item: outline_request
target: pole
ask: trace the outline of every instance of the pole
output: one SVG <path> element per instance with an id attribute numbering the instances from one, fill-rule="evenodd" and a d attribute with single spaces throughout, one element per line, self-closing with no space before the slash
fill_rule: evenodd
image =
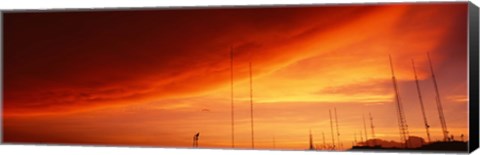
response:
<path id="1" fill-rule="evenodd" d="M 375 134 L 374 130 L 373 119 L 371 113 L 369 112 L 370 125 L 371 129 L 372 136 L 372 140 L 374 144 L 373 143 L 374 147 L 376 145 L 375 138 Z"/>
<path id="2" fill-rule="evenodd" d="M 329 108 L 330 123 L 331 130 L 332 144 L 332 149 L 335 149 L 335 141 L 334 136 L 333 123 L 332 118 L 331 111 Z"/>
<path id="3" fill-rule="evenodd" d="M 365 119 L 364 115 L 362 115 L 363 119 L 364 130 L 365 138 L 365 142 L 368 146 L 368 139 L 367 130 L 366 126 Z"/>
<path id="4" fill-rule="evenodd" d="M 375 138 L 375 133 L 374 129 L 373 118 L 370 112 L 369 113 L 370 123 L 372 135 L 372 138 Z"/>
<path id="5" fill-rule="evenodd" d="M 325 138 L 324 132 L 322 131 L 323 147 L 325 150 L 327 148 Z"/>
<path id="6" fill-rule="evenodd" d="M 440 96 L 436 79 L 432 65 L 432 64 L 429 53 L 427 53 L 428 58 L 430 66 L 431 74 L 433 81 L 435 89 L 436 97 L 437 110 L 438 110 L 439 117 L 442 128 L 444 139 L 444 141 L 448 141 L 449 137 L 448 136 L 448 132 L 444 115 L 443 110 L 442 104 L 440 98 Z"/>
<path id="7" fill-rule="evenodd" d="M 421 90 L 419 84 L 418 78 L 416 72 L 414 61 L 412 58 L 412 66 L 414 74 L 417 90 L 418 95 L 421 108 L 423 118 L 426 131 L 427 137 L 429 144 L 431 141 L 430 133 L 429 131 L 429 127 L 425 111 L 424 106 L 423 99 L 421 94 Z"/>
<path id="8" fill-rule="evenodd" d="M 313 139 L 311 131 L 311 128 L 309 131 L 309 150 L 314 150 L 315 148 L 314 149 Z"/>
<path id="9" fill-rule="evenodd" d="M 337 114 L 336 109 L 336 107 L 334 107 L 335 122 L 336 126 L 337 136 L 337 141 L 338 145 L 337 145 L 340 150 L 342 146 L 341 147 L 340 137 L 339 139 L 340 136 L 338 124 Z"/>
<path id="10" fill-rule="evenodd" d="M 404 114 L 403 109 L 403 107 L 400 101 L 400 97 L 393 68 L 392 59 L 390 55 L 389 54 L 390 65 L 392 76 L 392 80 L 394 88 L 395 94 L 396 104 L 397 108 L 398 120 L 400 134 L 401 140 L 405 144 L 404 147 L 407 148 L 408 148 L 408 139 L 407 141 L 408 135 L 408 128 Z"/>
<path id="11" fill-rule="evenodd" d="M 251 146 L 253 150 L 254 148 L 254 132 L 253 115 L 253 96 L 252 79 L 252 63 L 250 60 L 249 64 L 250 80 L 250 107 L 251 123 Z"/>
<path id="12" fill-rule="evenodd" d="M 231 83 L 231 147 L 233 148 L 235 147 L 234 140 L 234 100 L 233 77 L 233 46 L 230 51 L 230 59 Z"/>

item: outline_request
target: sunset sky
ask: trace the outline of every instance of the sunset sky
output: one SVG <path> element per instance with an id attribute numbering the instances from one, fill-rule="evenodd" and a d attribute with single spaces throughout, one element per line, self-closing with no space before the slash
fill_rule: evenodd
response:
<path id="1" fill-rule="evenodd" d="M 363 130 L 362 115 L 372 114 L 377 139 L 400 141 L 388 55 L 391 55 L 410 135 L 426 138 L 411 62 L 415 62 L 433 140 L 442 140 L 442 136 L 432 79 L 428 64 L 427 53 L 431 56 L 439 87 L 448 129 L 458 140 L 462 133 L 468 138 L 467 53 L 467 2 L 452 3 L 433 3 L 370 5 L 342 5 L 320 6 L 215 8 L 109 11 L 78 11 L 74 12 L 52 11 L 4 14 L 4 81 L 3 122 L 5 142 L 36 143 L 191 147 L 193 134 L 200 132 L 199 148 L 229 148 L 231 144 L 230 50 L 233 46 L 234 103 L 235 107 L 235 144 L 237 148 L 250 148 L 250 111 L 249 62 L 252 61 L 255 145 L 259 149 L 272 149 L 275 136 L 275 149 L 308 149 L 308 130 L 312 131 L 315 145 L 321 145 L 323 131 L 327 142 L 331 144 L 329 109 L 337 108 L 341 143 L 348 149 L 352 144 L 355 134 Z M 372 137 L 369 127 L 367 136 Z"/>

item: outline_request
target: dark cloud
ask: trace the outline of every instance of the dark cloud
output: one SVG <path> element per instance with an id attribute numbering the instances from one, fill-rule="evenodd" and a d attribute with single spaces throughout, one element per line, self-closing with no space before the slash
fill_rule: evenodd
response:
<path id="1" fill-rule="evenodd" d="M 185 9 L 109 11 L 80 12 L 6 13 L 4 17 L 4 104 L 6 113 L 60 111 L 78 110 L 113 104 L 132 104 L 155 98 L 185 96 L 206 91 L 220 86 L 229 81 L 229 49 L 234 45 L 235 65 L 235 77 L 239 79 L 248 77 L 247 62 L 251 59 L 255 65 L 254 70 L 256 74 L 270 71 L 274 67 L 298 59 L 303 53 L 296 49 L 313 45 L 312 41 L 322 35 L 338 28 L 349 31 L 337 35 L 341 38 L 353 33 L 364 34 L 365 26 L 357 23 L 371 21 L 375 19 L 359 20 L 372 15 L 388 14 L 390 9 L 397 13 L 405 6 L 401 5 L 384 6 L 374 5 L 357 5 L 351 6 L 306 7 L 245 8 Z M 465 4 L 459 4 L 444 6 L 448 8 L 454 6 L 460 11 Z M 421 9 L 430 5 L 419 5 L 412 8 Z"/>
<path id="2" fill-rule="evenodd" d="M 7 111 L 19 108 L 31 108 L 40 109 L 52 107 L 61 108 L 81 103 L 83 106 L 100 102 L 120 100 L 128 98 L 140 98 L 153 95 L 164 96 L 169 94 L 195 92 L 217 86 L 228 79 L 228 51 L 231 46 L 235 46 L 235 64 L 241 66 L 248 58 L 248 52 L 262 53 L 262 57 L 268 57 L 275 61 L 275 57 L 288 58 L 279 53 L 275 54 L 269 53 L 268 49 L 280 44 L 284 46 L 291 44 L 319 29 L 327 29 L 333 26 L 347 22 L 351 18 L 358 17 L 377 8 L 370 6 L 351 6 L 337 10 L 338 7 L 304 7 L 257 9 L 253 8 L 219 9 L 148 10 L 126 11 L 65 12 L 21 13 L 5 13 L 5 51 L 4 55 L 5 61 L 5 107 Z M 256 68 L 261 68 L 262 62 L 258 62 Z M 241 71 L 239 77 L 247 72 Z M 268 62 L 262 64 L 268 67 Z"/>

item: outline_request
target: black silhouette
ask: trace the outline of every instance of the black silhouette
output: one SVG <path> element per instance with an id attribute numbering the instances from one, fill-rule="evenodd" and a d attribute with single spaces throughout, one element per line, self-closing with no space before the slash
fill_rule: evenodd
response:
<path id="1" fill-rule="evenodd" d="M 196 133 L 193 137 L 193 147 L 196 148 L 198 147 L 199 133 L 200 132 Z"/>

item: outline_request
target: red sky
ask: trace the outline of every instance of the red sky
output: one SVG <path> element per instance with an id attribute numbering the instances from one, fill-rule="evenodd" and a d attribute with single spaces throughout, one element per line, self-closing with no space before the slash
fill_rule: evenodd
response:
<path id="1" fill-rule="evenodd" d="M 411 135 L 425 137 L 421 113 L 412 72 L 411 59 L 415 61 L 433 139 L 441 140 L 442 136 L 434 99 L 433 86 L 426 53 L 430 53 L 439 84 L 448 130 L 458 138 L 461 133 L 468 137 L 467 56 L 467 3 L 456 3 L 431 3 L 375 5 L 304 6 L 300 7 L 183 9 L 76 12 L 8 13 L 4 14 L 4 99 L 3 103 L 4 141 L 9 142 L 28 142 L 115 145 L 190 147 L 194 133 L 201 132 L 199 147 L 230 147 L 230 48 L 234 46 L 234 62 L 235 142 L 237 147 L 246 148 L 250 146 L 248 63 L 251 59 L 253 66 L 253 95 L 255 114 L 255 143 L 258 148 L 272 148 L 274 136 L 278 149 L 304 149 L 308 147 L 308 130 L 312 130 L 315 143 L 320 144 L 322 131 L 330 143 L 329 109 L 337 108 L 342 143 L 348 148 L 354 139 L 353 135 L 363 128 L 362 115 L 372 113 L 377 138 L 399 141 L 388 55 L 392 56 L 407 121 Z"/>

